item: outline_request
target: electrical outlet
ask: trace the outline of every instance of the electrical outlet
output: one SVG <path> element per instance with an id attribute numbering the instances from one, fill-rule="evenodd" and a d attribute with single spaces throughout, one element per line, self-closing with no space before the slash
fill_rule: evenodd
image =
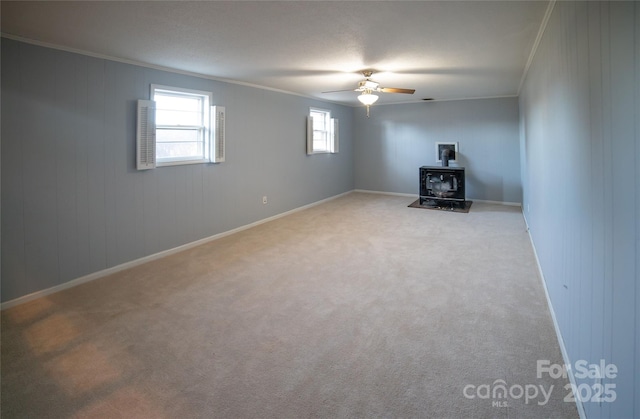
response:
<path id="1" fill-rule="evenodd" d="M 263 204 L 267 204 L 268 200 L 267 201 L 267 196 L 263 196 L 262 198 L 262 202 Z"/>

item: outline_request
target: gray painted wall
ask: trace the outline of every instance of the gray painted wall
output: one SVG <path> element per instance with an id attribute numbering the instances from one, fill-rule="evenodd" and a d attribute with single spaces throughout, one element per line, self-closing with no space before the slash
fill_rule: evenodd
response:
<path id="1" fill-rule="evenodd" d="M 73 279 L 279 214 L 353 189 L 353 109 L 286 94 L 99 59 L 2 39 L 2 301 L 7 301 L 66 282 Z M 227 161 L 222 164 L 175 166 L 140 172 L 135 170 L 135 100 L 149 98 L 150 83 L 212 91 L 215 104 L 226 105 Z M 328 108 L 340 121 L 340 154 L 306 156 L 306 117 L 310 105 Z M 268 195 L 268 205 L 262 205 L 262 195 Z"/>
<path id="2" fill-rule="evenodd" d="M 602 384 L 616 384 L 616 400 L 612 403 L 584 402 L 583 406 L 589 418 L 601 417 L 624 418 L 640 417 L 640 266 L 640 64 L 640 2 L 557 2 L 527 77 L 520 99 L 522 143 L 522 171 L 525 213 L 570 362 L 581 360 L 596 363 L 601 359 L 617 365 L 620 374 L 614 379 L 604 379 Z M 595 380 L 578 380 L 579 384 L 593 385 Z"/>
<path id="3" fill-rule="evenodd" d="M 450 164 L 466 167 L 466 194 L 468 199 L 476 199 L 507 202 L 522 202 L 520 175 L 520 158 L 518 98 L 500 98 L 374 106 L 368 119 L 363 108 L 358 108 L 355 113 L 356 130 L 355 145 L 355 186 L 359 189 L 419 195 L 419 166 L 436 165 L 435 142 L 459 142 L 459 162 Z"/>

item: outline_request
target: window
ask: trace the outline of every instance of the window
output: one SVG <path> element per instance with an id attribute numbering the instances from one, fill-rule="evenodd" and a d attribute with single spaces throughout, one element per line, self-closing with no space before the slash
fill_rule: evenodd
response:
<path id="1" fill-rule="evenodd" d="M 156 162 L 157 166 L 179 164 L 200 163 L 209 161 L 210 141 L 210 103 L 211 93 L 156 85 L 151 85 L 151 99 L 155 104 L 155 138 Z"/>
<path id="2" fill-rule="evenodd" d="M 338 120 L 331 117 L 331 111 L 317 108 L 310 108 L 310 113 L 308 118 L 307 147 L 307 154 L 328 153 L 338 153 Z"/>
<path id="3" fill-rule="evenodd" d="M 225 121 L 226 107 L 218 105 L 210 106 L 212 93 L 208 92 L 155 85 L 151 85 L 151 100 L 138 100 L 136 141 L 137 153 L 136 169 L 146 170 L 161 166 L 212 162 L 220 163 L 225 161 Z"/>

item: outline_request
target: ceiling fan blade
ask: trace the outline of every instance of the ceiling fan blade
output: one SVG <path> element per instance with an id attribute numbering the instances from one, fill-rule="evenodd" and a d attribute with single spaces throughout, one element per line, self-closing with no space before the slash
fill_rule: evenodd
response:
<path id="1" fill-rule="evenodd" d="M 399 93 L 412 94 L 416 91 L 414 89 L 392 88 L 382 87 L 378 89 L 378 91 L 386 93 Z"/>
<path id="2" fill-rule="evenodd" d="M 320 93 L 332 93 L 345 92 L 358 91 L 358 89 L 344 89 L 346 90 L 342 90 L 324 91 Z"/>

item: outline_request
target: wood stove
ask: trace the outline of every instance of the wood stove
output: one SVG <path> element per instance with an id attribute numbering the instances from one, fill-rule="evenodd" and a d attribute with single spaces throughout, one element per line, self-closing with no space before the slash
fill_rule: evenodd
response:
<path id="1" fill-rule="evenodd" d="M 465 192 L 465 171 L 464 167 L 423 166 L 419 168 L 420 182 L 420 205 L 427 205 L 465 208 L 466 203 Z"/>

